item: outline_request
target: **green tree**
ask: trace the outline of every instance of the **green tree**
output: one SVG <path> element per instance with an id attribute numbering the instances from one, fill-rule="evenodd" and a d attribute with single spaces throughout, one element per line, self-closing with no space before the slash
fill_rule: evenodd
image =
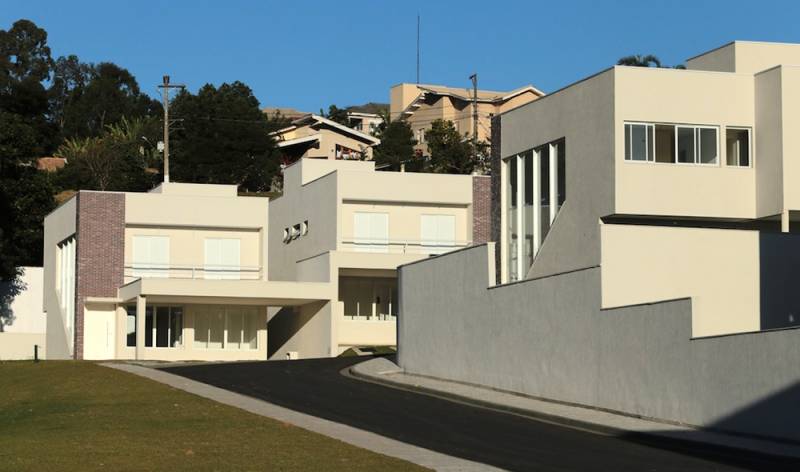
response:
<path id="1" fill-rule="evenodd" d="M 47 120 L 48 107 L 46 90 L 42 82 L 49 79 L 52 62 L 47 44 L 47 33 L 28 20 L 18 20 L 7 30 L 0 30 L 0 279 L 13 283 L 18 283 L 19 267 L 25 265 L 42 265 L 42 224 L 44 216 L 54 207 L 52 188 L 47 177 L 34 168 L 35 159 L 50 151 L 54 145 L 55 129 Z"/>
<path id="2" fill-rule="evenodd" d="M 238 81 L 230 84 L 225 83 L 217 88 L 210 84 L 203 86 L 196 95 L 184 91 L 177 95 L 171 105 L 171 112 L 180 123 L 171 140 L 170 171 L 175 180 L 185 182 L 235 184 L 243 191 L 257 192 L 269 190 L 272 180 L 280 170 L 280 157 L 275 144 L 269 133 L 286 125 L 286 119 L 268 117 L 261 111 L 259 103 L 248 86 Z"/>
<path id="3" fill-rule="evenodd" d="M 407 122 L 398 120 L 394 121 L 390 120 L 389 113 L 383 114 L 384 122 L 378 127 L 377 136 L 381 141 L 379 145 L 374 148 L 374 159 L 377 166 L 386 166 L 391 170 L 399 170 L 400 166 L 414 157 L 414 147 L 417 143 L 414 138 L 412 130 Z"/>
<path id="4" fill-rule="evenodd" d="M 62 105 L 63 109 L 56 107 L 52 114 L 59 119 L 62 134 L 66 137 L 80 137 L 99 136 L 105 131 L 107 126 L 119 123 L 124 117 L 130 119 L 161 115 L 161 104 L 140 91 L 137 81 L 129 71 L 109 62 L 103 62 L 90 67 L 87 83 L 86 78 L 87 66 L 69 58 L 62 62 L 50 94 L 54 99 L 54 106 Z"/>
<path id="5" fill-rule="evenodd" d="M 670 68 L 668 66 L 662 65 L 662 63 L 657 56 L 650 54 L 648 55 L 633 55 L 622 57 L 617 61 L 617 65 L 640 67 Z M 685 65 L 677 65 L 672 68 L 679 69 L 685 69 Z"/>
<path id="6" fill-rule="evenodd" d="M 69 138 L 59 147 L 56 154 L 67 159 L 67 164 L 56 176 L 61 189 L 88 189 L 106 191 L 144 191 L 152 187 L 154 180 L 147 172 L 148 158 L 152 159 L 152 153 L 145 147 L 149 140 L 145 140 L 148 127 L 152 128 L 151 121 L 142 119 L 128 120 L 124 118 L 117 124 L 108 126 L 105 133 L 101 137 Z"/>
<path id="7" fill-rule="evenodd" d="M 347 126 L 349 126 L 348 111 L 347 109 L 338 108 L 336 105 L 330 105 L 327 113 L 323 113 L 320 109 L 320 114 L 324 117 L 340 124 Z"/>
<path id="8" fill-rule="evenodd" d="M 475 147 L 471 141 L 457 131 L 451 121 L 438 119 L 431 122 L 431 128 L 425 132 L 425 139 L 430 155 L 429 170 L 436 173 L 469 174 L 479 169 L 480 159 L 476 157 Z"/>

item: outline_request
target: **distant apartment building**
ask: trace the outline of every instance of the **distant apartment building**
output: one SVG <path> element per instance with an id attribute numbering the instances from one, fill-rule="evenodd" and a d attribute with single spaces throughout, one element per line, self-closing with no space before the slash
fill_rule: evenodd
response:
<path id="1" fill-rule="evenodd" d="M 289 164 L 301 159 L 356 160 L 371 160 L 373 155 L 373 147 L 379 144 L 380 140 L 367 133 L 341 124 L 315 114 L 308 114 L 292 121 L 290 126 L 271 133 L 283 155 L 284 164 Z"/>
<path id="2" fill-rule="evenodd" d="M 348 122 L 348 126 L 359 131 L 375 136 L 380 126 L 384 121 L 380 114 L 372 113 L 349 111 L 351 112 L 347 112 Z"/>
<path id="3" fill-rule="evenodd" d="M 428 155 L 428 150 L 425 141 L 425 131 L 431 127 L 431 123 L 438 119 L 452 121 L 456 129 L 460 134 L 471 137 L 473 133 L 473 105 L 474 93 L 472 89 L 420 84 L 402 83 L 392 87 L 390 91 L 390 115 L 392 120 L 404 120 L 409 123 L 417 143 L 415 150 L 422 155 Z M 482 90 L 477 90 L 478 116 L 478 141 L 489 142 L 491 137 L 491 117 L 543 97 L 544 93 L 529 85 L 507 92 L 501 92 Z"/>
<path id="4" fill-rule="evenodd" d="M 395 345 L 397 301 L 395 269 L 400 263 L 451 250 L 488 237 L 489 179 L 484 177 L 374 172 L 374 162 L 303 159 L 286 169 L 284 195 L 271 203 L 268 198 L 239 196 L 235 185 L 164 183 L 147 193 L 80 191 L 45 218 L 43 294 L 47 323 L 47 358 L 228 361 L 333 356 L 352 345 Z"/>

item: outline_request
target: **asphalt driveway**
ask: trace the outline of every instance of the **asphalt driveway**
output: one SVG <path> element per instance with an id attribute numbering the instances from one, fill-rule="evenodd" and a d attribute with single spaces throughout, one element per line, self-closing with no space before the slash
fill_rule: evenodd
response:
<path id="1" fill-rule="evenodd" d="M 365 358 L 335 358 L 329 359 L 197 365 L 164 368 L 169 372 L 276 404 L 287 408 L 348 425 L 442 453 L 511 470 L 562 471 L 602 470 L 613 471 L 669 471 L 800 470 L 797 462 L 736 450 L 640 435 L 613 437 L 553 424 L 366 382 L 341 375 L 340 371 Z"/>

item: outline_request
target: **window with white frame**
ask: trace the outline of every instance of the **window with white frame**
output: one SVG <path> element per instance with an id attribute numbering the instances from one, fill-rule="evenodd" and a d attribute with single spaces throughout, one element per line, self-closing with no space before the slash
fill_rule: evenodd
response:
<path id="1" fill-rule="evenodd" d="M 712 165 L 717 165 L 719 161 L 719 146 L 718 127 L 710 126 L 639 123 L 625 123 L 624 127 L 625 131 L 625 160 L 635 162 L 649 162 Z"/>
<path id="2" fill-rule="evenodd" d="M 542 244 L 550 230 L 552 224 L 566 197 L 566 147 L 565 140 L 561 139 L 513 156 L 504 160 L 504 174 L 506 178 L 506 203 L 505 214 L 507 266 L 507 279 L 512 282 L 524 278 Z"/>
<path id="3" fill-rule="evenodd" d="M 183 340 L 183 307 L 177 306 L 147 305 L 145 313 L 145 347 L 170 348 L 176 348 L 181 347 Z"/>
<path id="4" fill-rule="evenodd" d="M 170 241 L 168 236 L 142 235 L 135 235 L 133 238 L 133 260 L 132 264 L 133 270 L 133 276 L 147 278 L 169 278 Z"/>
<path id="5" fill-rule="evenodd" d="M 389 234 L 389 217 L 388 213 L 367 212 L 354 212 L 354 236 L 355 250 L 359 252 L 372 252 L 383 253 L 388 252 Z"/>
<path id="6" fill-rule="evenodd" d="M 74 331 L 75 303 L 76 249 L 75 238 L 71 237 L 58 244 L 57 249 L 58 296 L 66 330 L 69 334 L 69 342 L 71 347 Z"/>
<path id="7" fill-rule="evenodd" d="M 749 128 L 737 128 L 729 127 L 725 129 L 726 137 L 726 165 L 738 167 L 749 167 L 751 164 L 751 141 L 750 136 L 751 132 Z"/>
<path id="8" fill-rule="evenodd" d="M 206 238 L 204 242 L 204 279 L 220 279 L 235 280 L 240 278 L 240 240 L 233 238 Z"/>
<path id="9" fill-rule="evenodd" d="M 194 309 L 194 349 L 203 349 L 252 350 L 259 348 L 257 339 L 260 320 L 257 307 L 245 306 L 201 306 Z"/>
<path id="10" fill-rule="evenodd" d="M 420 237 L 423 252 L 430 254 L 439 254 L 453 250 L 456 244 L 456 237 L 455 232 L 456 230 L 455 215 L 431 214 L 424 214 L 420 216 L 421 238 Z"/>

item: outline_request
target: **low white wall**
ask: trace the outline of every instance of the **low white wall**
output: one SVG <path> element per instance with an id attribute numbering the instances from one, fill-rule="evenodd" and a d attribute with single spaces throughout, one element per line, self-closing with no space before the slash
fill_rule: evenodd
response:
<path id="1" fill-rule="evenodd" d="M 0 334 L 0 360 L 21 360 L 34 358 L 34 345 L 39 345 L 39 359 L 45 358 L 45 333 L 14 333 L 4 332 Z"/>

